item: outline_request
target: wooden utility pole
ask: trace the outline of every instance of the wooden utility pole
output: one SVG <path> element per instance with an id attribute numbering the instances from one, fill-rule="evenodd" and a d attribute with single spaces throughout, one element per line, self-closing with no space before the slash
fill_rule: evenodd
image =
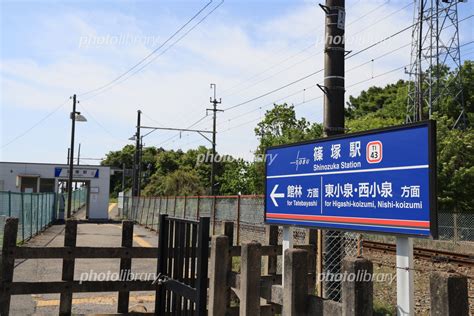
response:
<path id="1" fill-rule="evenodd" d="M 320 5 L 325 13 L 325 40 L 324 61 L 325 65 L 324 70 L 324 86 L 320 87 L 324 93 L 324 132 L 325 136 L 331 136 L 341 134 L 345 132 L 344 114 L 345 70 L 345 0 L 326 0 L 325 5 Z M 326 273 L 337 274 L 341 272 L 341 263 L 343 258 L 341 236 L 341 232 L 325 230 L 323 267 Z M 338 301 L 340 297 L 340 282 L 334 281 L 327 281 L 324 285 L 324 297 Z"/>

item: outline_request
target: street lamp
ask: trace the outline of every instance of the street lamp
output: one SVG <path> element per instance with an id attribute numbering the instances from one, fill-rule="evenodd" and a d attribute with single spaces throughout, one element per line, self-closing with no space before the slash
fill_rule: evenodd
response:
<path id="1" fill-rule="evenodd" d="M 73 109 L 70 114 L 71 122 L 72 120 L 71 141 L 69 167 L 69 174 L 68 197 L 68 202 L 66 218 L 71 218 L 72 194 L 73 171 L 74 163 L 74 148 L 75 126 L 75 121 L 82 122 L 86 122 L 87 120 L 80 112 L 76 111 L 76 96 L 74 93 L 73 98 Z"/>

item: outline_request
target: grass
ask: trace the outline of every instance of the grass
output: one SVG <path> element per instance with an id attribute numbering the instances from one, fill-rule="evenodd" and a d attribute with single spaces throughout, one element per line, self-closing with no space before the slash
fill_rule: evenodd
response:
<path id="1" fill-rule="evenodd" d="M 396 315 L 396 310 L 394 306 L 392 306 L 386 302 L 383 302 L 379 300 L 375 299 L 374 300 L 373 305 L 374 312 L 373 316 L 389 316 Z"/>

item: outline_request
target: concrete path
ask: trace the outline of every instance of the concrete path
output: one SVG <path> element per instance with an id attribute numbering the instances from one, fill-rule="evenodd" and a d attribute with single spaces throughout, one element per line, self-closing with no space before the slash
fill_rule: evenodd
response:
<path id="1" fill-rule="evenodd" d="M 61 281 L 62 260 L 52 259 L 31 259 L 26 261 L 20 260 L 15 261 L 14 281 L 27 281 L 31 282 L 46 281 Z M 77 245 L 99 247 L 121 246 L 121 224 L 92 224 L 86 223 L 78 225 Z M 49 294 L 45 295 L 31 295 L 13 296 L 11 304 L 11 315 L 58 315 L 59 301 L 59 294 Z M 116 312 L 117 293 L 78 293 L 73 296 L 73 314 L 112 313 Z M 75 266 L 75 280 L 80 280 L 87 273 L 92 276 L 102 272 L 119 273 L 119 259 L 78 259 Z M 64 225 L 54 225 L 39 235 L 30 240 L 26 245 L 32 247 L 59 247 L 64 245 Z M 157 247 L 157 234 L 135 224 L 134 233 L 134 246 L 149 247 Z M 143 306 L 149 311 L 153 311 L 154 301 L 154 292 L 131 292 L 130 306 L 136 305 Z M 157 259 L 133 259 L 132 264 L 132 273 L 156 273 Z M 109 212 L 111 218 L 115 217 L 117 213 L 116 205 L 111 205 Z"/>

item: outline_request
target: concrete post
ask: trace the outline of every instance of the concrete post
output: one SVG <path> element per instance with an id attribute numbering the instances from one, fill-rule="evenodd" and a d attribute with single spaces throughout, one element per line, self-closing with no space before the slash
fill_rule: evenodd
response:
<path id="1" fill-rule="evenodd" d="M 267 225 L 265 226 L 266 234 L 265 239 L 267 244 L 273 246 L 277 246 L 278 244 L 278 226 L 272 225 Z M 277 272 L 277 255 L 275 254 L 276 255 L 271 255 L 267 256 L 264 268 L 264 274 L 269 275 L 275 275 Z"/>
<path id="2" fill-rule="evenodd" d="M 307 277 L 308 271 L 308 254 L 306 250 L 292 248 L 285 251 L 284 283 L 283 292 L 283 302 L 282 315 L 287 316 L 306 315 L 308 291 L 308 281 Z"/>
<path id="3" fill-rule="evenodd" d="M 226 314 L 229 296 L 230 287 L 229 287 L 227 282 L 229 261 L 229 241 L 227 236 L 221 235 L 217 236 L 213 236 L 211 240 L 210 271 L 209 298 L 209 316 L 218 316 Z"/>
<path id="4" fill-rule="evenodd" d="M 241 255 L 240 291 L 240 316 L 260 315 L 260 292 L 261 258 L 262 256 L 260 243 L 254 242 L 242 244 Z"/>
<path id="5" fill-rule="evenodd" d="M 356 257 L 358 258 L 348 257 L 343 260 L 342 267 L 343 271 L 342 294 L 342 316 L 373 316 L 373 281 L 372 283 L 373 266 L 372 262 L 364 258 Z"/>
<path id="6" fill-rule="evenodd" d="M 434 316 L 465 316 L 469 315 L 468 294 L 467 277 L 455 273 L 441 272 L 433 272 L 430 276 L 431 315 Z"/>

